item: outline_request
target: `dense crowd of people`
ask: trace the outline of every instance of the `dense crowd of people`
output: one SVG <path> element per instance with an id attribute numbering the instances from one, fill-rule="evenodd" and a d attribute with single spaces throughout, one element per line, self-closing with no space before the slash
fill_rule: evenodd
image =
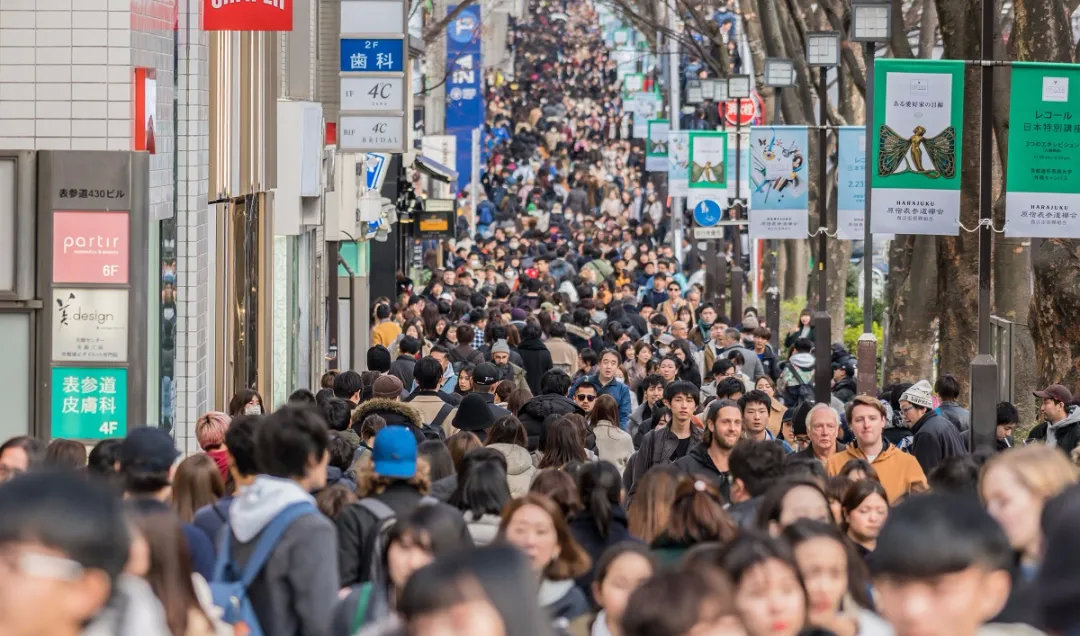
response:
<path id="1" fill-rule="evenodd" d="M 224 412 L 207 413 L 194 424 L 201 452 L 184 458 L 166 431 L 143 427 L 88 449 L 78 440 L 13 438 L 0 445 L 0 635 L 394 634 L 658 636 L 699 635 L 1074 633 L 1080 628 L 1080 586 L 1074 587 L 1072 538 L 1080 527 L 1077 455 L 1080 413 L 1068 388 L 1055 384 L 1035 394 L 1044 420 L 1017 443 L 1018 408 L 998 405 L 997 449 L 972 452 L 970 413 L 959 404 L 960 385 L 951 375 L 884 387 L 877 397 L 856 393 L 854 359 L 840 346 L 831 351 L 831 403 L 814 403 L 813 329 L 806 311 L 777 347 L 754 309 L 730 318 L 704 295 L 701 260 L 691 246 L 681 263 L 670 244 L 670 215 L 655 185 L 644 178 L 640 143 L 629 140 L 616 73 L 591 4 L 537 1 L 527 21 L 513 26 L 514 77 L 492 74 L 488 83 L 487 163 L 475 235 L 432 257 L 427 281 L 400 280 L 398 298 L 377 301 L 365 371 L 327 372 L 316 392 L 300 389 L 274 411 L 253 388 L 238 391 Z"/>

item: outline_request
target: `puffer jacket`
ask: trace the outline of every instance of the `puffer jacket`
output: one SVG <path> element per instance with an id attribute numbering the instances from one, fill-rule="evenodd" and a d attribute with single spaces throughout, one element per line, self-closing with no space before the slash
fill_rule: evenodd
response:
<path id="1" fill-rule="evenodd" d="M 601 420 L 591 429 L 595 439 L 595 445 L 598 457 L 602 461 L 610 462 L 622 473 L 626 468 L 629 458 L 634 452 L 634 447 L 631 435 L 613 423 L 606 420 Z"/>
<path id="2" fill-rule="evenodd" d="M 515 444 L 498 443 L 487 446 L 498 451 L 506 457 L 507 465 L 507 480 L 512 498 L 518 498 L 528 493 L 533 479 L 537 471 L 532 461 L 532 457 L 527 449 Z"/>
<path id="3" fill-rule="evenodd" d="M 534 451 L 540 448 L 545 419 L 551 415 L 565 415 L 573 413 L 584 415 L 583 411 L 570 399 L 562 395 L 554 394 L 547 394 L 533 397 L 523 405 L 518 415 L 519 419 L 525 427 L 528 435 L 528 451 Z"/>

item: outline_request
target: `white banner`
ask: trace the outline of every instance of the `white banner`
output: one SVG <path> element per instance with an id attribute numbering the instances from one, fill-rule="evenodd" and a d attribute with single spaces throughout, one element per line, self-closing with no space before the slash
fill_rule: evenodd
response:
<path id="1" fill-rule="evenodd" d="M 689 194 L 688 182 L 689 168 L 689 130 L 668 131 L 669 144 L 668 149 L 668 196 L 685 197 Z"/>
<path id="2" fill-rule="evenodd" d="M 887 188 L 874 189 L 872 200 L 872 224 L 871 229 L 874 234 L 890 234 L 959 235 L 958 217 L 953 213 L 959 210 L 960 202 L 960 190 L 915 189 L 907 190 Z"/>

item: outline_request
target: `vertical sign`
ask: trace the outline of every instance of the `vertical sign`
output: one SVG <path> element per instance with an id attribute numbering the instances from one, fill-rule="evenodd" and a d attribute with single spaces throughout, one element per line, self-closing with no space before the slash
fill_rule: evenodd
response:
<path id="1" fill-rule="evenodd" d="M 202 26 L 204 30 L 211 31 L 225 30 L 232 31 L 291 31 L 293 27 L 293 4 L 291 0 L 262 0 L 258 1 L 246 0 L 202 0 Z"/>
<path id="2" fill-rule="evenodd" d="M 710 131 L 691 131 L 689 137 L 689 157 L 688 186 L 690 190 L 727 190 L 726 162 L 728 153 L 727 144 L 727 133 Z"/>
<path id="3" fill-rule="evenodd" d="M 632 137 L 641 139 L 648 138 L 648 124 L 649 120 L 655 119 L 661 114 L 663 101 L 661 96 L 653 92 L 638 92 L 631 94 L 628 110 L 633 113 L 633 126 Z"/>
<path id="4" fill-rule="evenodd" d="M 843 240 L 864 240 L 865 184 L 866 139 L 865 128 L 860 126 L 841 126 L 838 131 L 837 207 L 837 238 Z"/>
<path id="5" fill-rule="evenodd" d="M 146 332 L 145 291 L 149 271 L 144 249 L 146 234 L 148 157 L 146 153 L 114 152 L 44 152 L 39 153 L 38 209 L 40 294 L 49 304 L 41 314 L 40 363 L 44 391 L 37 400 L 50 425 L 50 436 L 87 440 L 124 436 L 132 422 L 144 423 L 145 383 L 157 383 L 156 374 L 148 379 L 145 369 Z"/>
<path id="6" fill-rule="evenodd" d="M 645 166 L 647 171 L 662 172 L 667 170 L 669 120 L 665 119 L 654 119 L 648 121 L 648 136 L 646 142 L 646 155 Z"/>
<path id="7" fill-rule="evenodd" d="M 879 59 L 875 61 L 875 95 L 872 184 L 872 232 L 877 233 L 955 235 L 959 233 L 961 142 L 963 117 L 964 62 L 955 60 L 913 60 Z"/>
<path id="8" fill-rule="evenodd" d="M 668 136 L 668 192 L 670 196 L 684 197 L 689 194 L 688 182 L 689 168 L 689 138 L 690 132 L 685 130 L 669 131 Z"/>
<path id="9" fill-rule="evenodd" d="M 1052 238 L 1080 238 L 1080 73 L 1076 65 L 1015 62 L 1012 67 L 1009 143 L 1009 162 L 1006 181 L 1006 216 L 1005 233 L 1009 236 Z"/>
<path id="10" fill-rule="evenodd" d="M 405 91 L 408 84 L 408 52 L 406 44 L 407 22 L 407 4 L 402 0 L 343 0 L 340 5 L 340 113 L 338 127 L 338 145 L 343 151 L 376 151 L 400 153 L 407 151 L 409 126 Z"/>
<path id="11" fill-rule="evenodd" d="M 750 132 L 750 144 L 751 165 L 747 166 L 750 182 L 750 199 L 749 230 L 751 239 L 787 239 L 806 238 L 808 234 L 808 166 L 807 162 L 808 134 L 806 126 L 753 127 Z"/>
<path id="12" fill-rule="evenodd" d="M 456 156 L 456 169 L 458 173 L 458 190 L 464 189 L 471 176 L 472 132 L 475 128 L 482 127 L 484 122 L 484 110 L 482 44 L 480 6 L 469 5 L 447 24 L 447 63 L 445 128 L 447 133 L 457 137 Z M 458 5 L 448 5 L 447 12 L 453 12 Z"/>

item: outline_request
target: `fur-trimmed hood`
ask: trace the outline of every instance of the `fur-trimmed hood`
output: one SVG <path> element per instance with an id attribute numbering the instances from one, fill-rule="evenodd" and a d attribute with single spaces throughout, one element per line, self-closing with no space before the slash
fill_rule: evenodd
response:
<path id="1" fill-rule="evenodd" d="M 384 418 L 388 424 L 406 425 L 410 424 L 419 429 L 423 427 L 423 420 L 419 412 L 405 403 L 386 398 L 375 398 L 362 403 L 353 411 L 352 420 L 354 427 L 362 423 L 368 415 L 377 414 Z"/>

